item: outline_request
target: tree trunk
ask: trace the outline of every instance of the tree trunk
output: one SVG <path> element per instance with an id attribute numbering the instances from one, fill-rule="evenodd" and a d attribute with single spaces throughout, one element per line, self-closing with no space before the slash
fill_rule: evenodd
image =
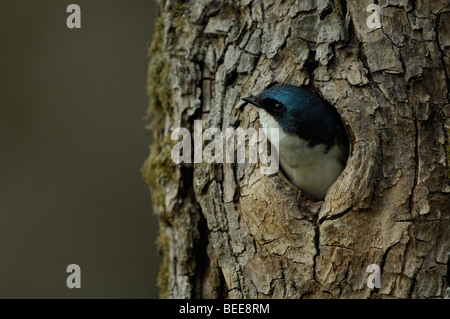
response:
<path id="1" fill-rule="evenodd" d="M 377 28 L 372 12 L 365 11 L 372 1 L 320 0 L 244 0 L 238 1 L 212 0 L 159 0 L 160 11 L 151 48 L 148 87 L 151 103 L 149 111 L 154 120 L 150 126 L 155 139 L 143 171 L 152 189 L 153 200 L 160 223 L 159 243 L 164 256 L 159 277 L 161 297 L 185 298 L 444 298 L 449 285 L 450 222 L 449 145 L 450 6 L 446 0 L 379 0 L 381 28 Z M 324 201 L 314 203 L 306 198 L 279 172 L 270 176 L 261 174 L 257 164 L 233 164 L 207 163 L 176 165 L 171 158 L 171 150 L 177 142 L 171 139 L 172 130 L 182 126 L 193 132 L 194 120 L 203 120 L 203 128 L 259 128 L 257 112 L 252 106 L 243 103 L 239 98 L 259 93 L 273 83 L 303 86 L 315 91 L 336 108 L 347 128 L 351 143 L 351 152 L 345 170 L 329 190 Z M 372 279 L 381 274 L 379 285 Z"/>

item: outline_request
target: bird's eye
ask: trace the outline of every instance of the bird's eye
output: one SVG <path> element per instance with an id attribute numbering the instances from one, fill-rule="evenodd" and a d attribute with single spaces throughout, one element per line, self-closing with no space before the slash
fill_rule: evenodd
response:
<path id="1" fill-rule="evenodd" d="M 276 103 L 273 108 L 274 111 L 279 112 L 283 111 L 284 109 L 284 105 L 281 103 Z"/>

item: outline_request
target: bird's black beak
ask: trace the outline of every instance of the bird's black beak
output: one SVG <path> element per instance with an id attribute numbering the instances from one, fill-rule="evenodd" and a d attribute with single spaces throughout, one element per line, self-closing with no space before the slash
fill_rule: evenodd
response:
<path id="1" fill-rule="evenodd" d="M 253 97 L 245 97 L 241 99 L 249 103 L 250 103 L 255 106 L 260 108 L 262 107 L 258 99 Z"/>

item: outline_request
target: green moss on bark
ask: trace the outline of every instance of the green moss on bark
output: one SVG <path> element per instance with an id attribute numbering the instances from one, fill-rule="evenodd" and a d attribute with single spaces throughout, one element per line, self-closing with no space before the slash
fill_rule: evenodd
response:
<path id="1" fill-rule="evenodd" d="M 156 113 L 161 113 L 165 110 L 168 110 L 170 106 L 171 94 L 171 86 L 169 78 L 170 67 L 164 49 L 164 25 L 162 17 L 158 17 L 155 26 L 155 32 L 149 51 L 150 60 L 148 73 L 147 86 L 147 91 L 150 98 L 149 114 Z"/>
<path id="2" fill-rule="evenodd" d="M 155 26 L 155 32 L 149 50 L 150 61 L 149 65 L 147 83 L 147 91 L 150 99 L 148 113 L 149 117 L 154 118 L 148 127 L 153 133 L 154 137 L 154 141 L 150 148 L 150 152 L 149 156 L 143 164 L 142 171 L 144 178 L 151 189 L 153 203 L 155 207 L 156 212 L 160 217 L 160 228 L 157 243 L 159 249 L 163 256 L 163 259 L 158 276 L 157 283 L 160 290 L 160 298 L 168 298 L 170 295 L 170 288 L 172 280 L 169 269 L 169 257 L 170 243 L 165 233 L 166 226 L 162 220 L 165 213 L 165 198 L 162 186 L 165 180 L 173 178 L 175 168 L 171 158 L 171 150 L 175 142 L 168 137 L 163 137 L 165 122 L 164 118 L 165 114 L 170 108 L 172 96 L 171 84 L 169 76 L 170 68 L 164 47 L 165 27 L 162 17 L 158 17 Z"/>

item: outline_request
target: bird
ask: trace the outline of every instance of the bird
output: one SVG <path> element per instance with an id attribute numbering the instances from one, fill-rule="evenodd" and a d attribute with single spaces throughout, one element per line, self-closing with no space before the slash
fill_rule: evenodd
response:
<path id="1" fill-rule="evenodd" d="M 273 145 L 268 128 L 278 128 L 279 137 L 278 146 L 279 161 L 282 171 L 290 182 L 300 189 L 310 199 L 314 201 L 324 200 L 329 187 L 336 181 L 345 167 L 349 152 L 349 139 L 343 123 L 336 109 L 325 103 L 312 91 L 298 86 L 282 84 L 270 87 L 255 96 L 243 97 L 244 101 L 251 104 L 257 108 L 260 123 L 267 138 Z"/>

